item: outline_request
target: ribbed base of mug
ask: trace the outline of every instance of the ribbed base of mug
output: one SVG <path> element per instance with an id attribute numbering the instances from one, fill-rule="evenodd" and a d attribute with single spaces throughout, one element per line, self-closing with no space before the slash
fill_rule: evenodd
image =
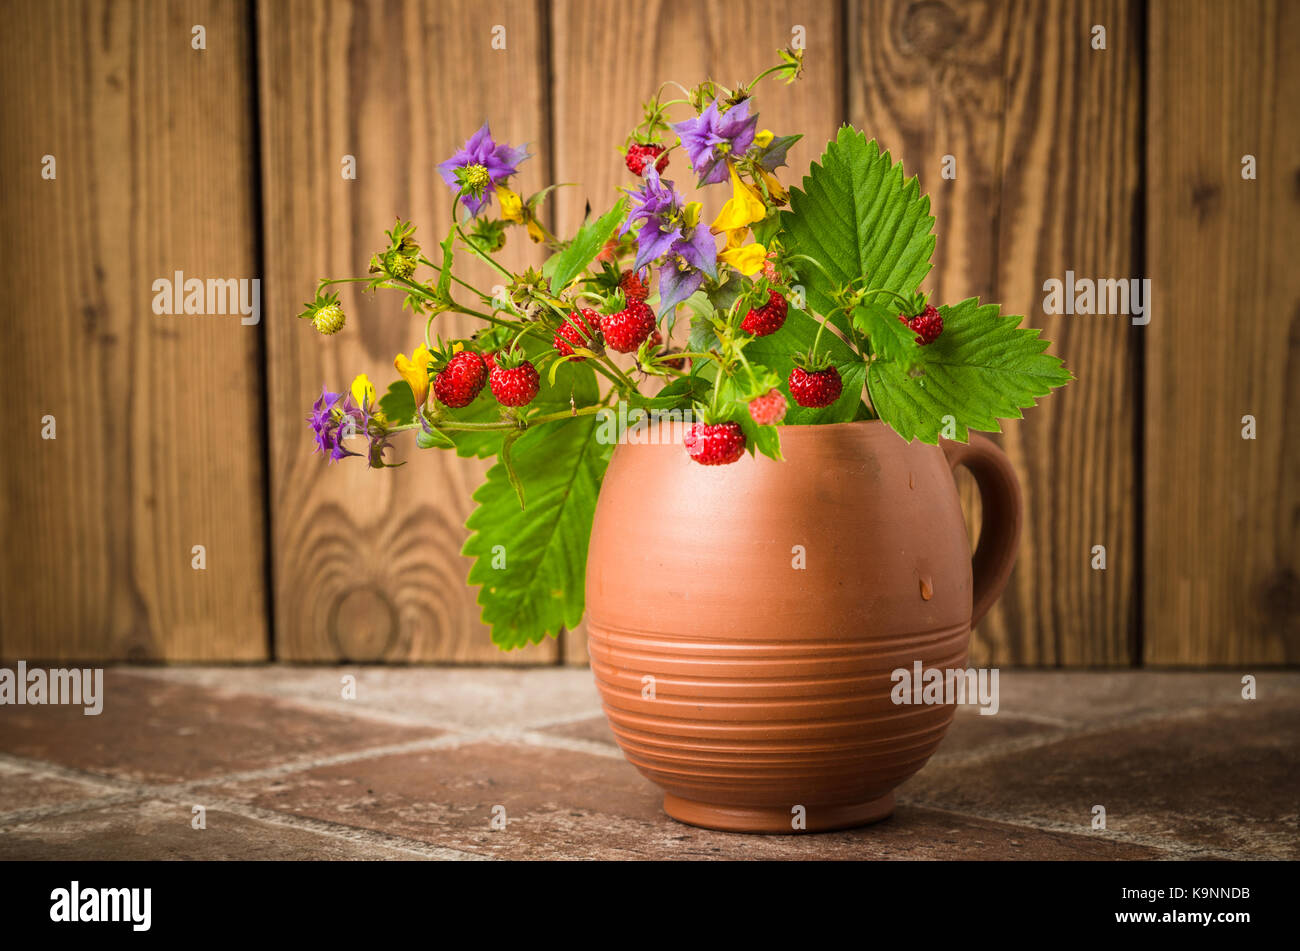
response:
<path id="1" fill-rule="evenodd" d="M 806 806 L 801 829 L 795 821 L 800 818 L 793 807 L 761 807 L 723 806 L 695 801 L 668 794 L 664 797 L 664 810 L 672 818 L 690 825 L 713 830 L 757 834 L 793 834 L 828 831 L 858 827 L 880 821 L 892 815 L 895 805 L 893 793 L 862 803 Z"/>

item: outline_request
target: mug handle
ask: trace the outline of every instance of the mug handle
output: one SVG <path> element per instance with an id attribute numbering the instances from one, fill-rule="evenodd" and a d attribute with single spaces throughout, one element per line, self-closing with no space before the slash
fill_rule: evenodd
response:
<path id="1" fill-rule="evenodd" d="M 1006 454 L 989 439 L 971 431 L 968 444 L 942 440 L 941 445 L 951 468 L 965 465 L 975 478 L 982 502 L 982 515 L 980 537 L 972 560 L 973 596 L 971 627 L 975 627 L 1002 594 L 1015 562 L 1023 519 L 1023 502 L 1018 478 Z"/>

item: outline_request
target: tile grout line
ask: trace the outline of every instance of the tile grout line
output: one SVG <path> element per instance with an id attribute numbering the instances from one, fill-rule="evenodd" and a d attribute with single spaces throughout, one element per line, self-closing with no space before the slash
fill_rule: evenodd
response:
<path id="1" fill-rule="evenodd" d="M 959 809 L 920 799 L 899 795 L 897 803 L 964 818 L 973 818 L 1021 828 L 1133 845 L 1156 849 L 1167 854 L 1167 858 L 1208 858 L 1237 861 L 1249 860 L 1254 861 L 1267 860 L 1274 857 L 1209 846 L 1203 846 L 1177 839 L 1109 829 L 1095 835 L 1081 827 L 1053 820 L 1011 815 L 997 811 L 969 810 Z"/>
<path id="2" fill-rule="evenodd" d="M 1207 705 L 1172 711 L 1154 711 L 1123 716 L 1102 722 L 1075 726 L 1028 736 L 999 741 L 969 750 L 945 755 L 940 758 L 933 758 L 926 764 L 946 767 L 977 765 L 999 759 L 1005 756 L 1051 746 L 1063 741 L 1084 738 L 1161 722 L 1177 722 L 1204 718 L 1228 704 L 1205 704 Z"/>
<path id="3" fill-rule="evenodd" d="M 218 688 L 196 682 L 170 677 L 163 671 L 120 669 L 121 673 L 159 682 L 196 687 L 225 694 L 279 700 L 290 703 L 304 711 L 325 713 L 392 725 L 437 729 L 447 733 L 474 732 L 475 728 L 436 719 L 417 717 L 382 709 L 360 706 L 354 701 L 330 700 L 305 696 L 279 688 Z M 499 729 L 533 730 L 544 729 L 603 716 L 602 708 L 597 704 L 593 709 L 554 716 Z"/>

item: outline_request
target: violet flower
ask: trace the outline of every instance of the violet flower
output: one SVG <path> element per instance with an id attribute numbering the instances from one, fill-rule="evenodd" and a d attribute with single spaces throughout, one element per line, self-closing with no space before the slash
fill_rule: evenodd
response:
<path id="1" fill-rule="evenodd" d="M 706 110 L 698 116 L 673 125 L 698 177 L 700 186 L 724 182 L 727 177 L 726 157 L 746 153 L 753 144 L 758 117 L 749 115 L 750 100 L 746 99 L 720 114 L 717 101 L 712 102 Z"/>
<path id="2" fill-rule="evenodd" d="M 307 418 L 314 432 L 317 445 L 316 452 L 326 453 L 330 462 L 335 462 L 347 457 L 359 455 L 344 448 L 341 440 L 358 432 L 358 427 L 364 425 L 361 409 L 357 407 L 350 394 L 332 393 L 323 387 L 321 396 L 314 402 L 311 415 Z"/>
<path id="3" fill-rule="evenodd" d="M 702 285 L 705 275 L 716 279 L 716 242 L 709 229 L 689 220 L 682 197 L 670 181 L 662 181 L 654 167 L 645 169 L 642 186 L 629 192 L 633 207 L 619 232 L 624 235 L 638 222 L 642 222 L 637 237 L 638 249 L 633 268 L 638 272 L 657 259 L 663 259 L 660 275 L 660 313 L 666 312 L 689 296 Z"/>
<path id="4" fill-rule="evenodd" d="M 477 216 L 491 201 L 493 189 L 517 172 L 518 164 L 530 157 L 525 148 L 515 148 L 508 145 L 495 143 L 491 136 L 489 125 L 486 123 L 465 142 L 463 147 L 450 158 L 437 166 L 439 173 L 454 192 L 459 192 L 468 183 L 474 187 L 461 196 L 461 202 L 472 216 Z"/>

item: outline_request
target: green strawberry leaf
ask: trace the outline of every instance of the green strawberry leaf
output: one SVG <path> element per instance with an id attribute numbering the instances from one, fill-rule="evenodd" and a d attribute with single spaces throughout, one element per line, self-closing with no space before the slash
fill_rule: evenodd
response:
<path id="1" fill-rule="evenodd" d="M 403 380 L 398 380 L 390 384 L 385 394 L 379 398 L 379 409 L 391 425 L 406 425 L 414 422 L 416 409 L 414 399 L 414 395 L 408 383 Z"/>
<path id="2" fill-rule="evenodd" d="M 462 551 L 476 560 L 469 574 L 469 583 L 482 586 L 478 597 L 483 622 L 491 626 L 493 643 L 505 651 L 540 641 L 580 622 L 584 609 L 585 562 L 599 486 L 612 449 L 595 439 L 596 417 L 589 415 L 528 429 L 512 445 L 509 455 L 516 478 L 527 486 L 529 505 L 522 510 L 506 464 L 498 461 L 474 495 L 477 506 L 466 523 L 472 533 Z"/>
<path id="3" fill-rule="evenodd" d="M 551 293 L 558 295 L 576 277 L 585 271 L 626 217 L 625 200 L 621 199 L 595 222 L 585 222 L 568 246 L 547 260 L 543 267 L 543 273 L 550 278 Z"/>
<path id="4" fill-rule="evenodd" d="M 865 289 L 891 291 L 906 297 L 916 291 L 930 270 L 935 241 L 928 196 L 921 195 L 916 177 L 905 180 L 902 166 L 856 129 L 845 126 L 804 178 L 802 189 L 791 188 L 790 210 L 781 213 L 788 247 L 793 253 L 806 255 L 818 261 L 827 273 L 796 259 L 793 263 L 803 281 L 811 311 L 821 314 L 832 314 L 837 307 L 831 295 L 835 288 L 865 277 Z M 887 294 L 871 296 L 853 315 L 853 324 L 870 335 L 874 351 L 891 359 L 899 355 L 912 338 L 897 318 L 902 306 Z M 847 322 L 836 313 L 834 325 L 847 332 Z"/>
<path id="5" fill-rule="evenodd" d="M 970 429 L 1001 432 L 999 419 L 1022 418 L 1021 410 L 1074 378 L 1058 358 L 1045 353 L 1049 342 L 1040 338 L 1037 328 L 1020 328 L 1020 316 L 1000 316 L 997 304 L 980 305 L 975 297 L 953 305 L 938 308 L 945 327 L 935 342 L 921 347 L 914 342 L 906 359 L 879 359 L 872 364 L 867 385 L 877 415 L 910 442 L 914 438 L 933 445 L 940 435 L 964 442 Z"/>

